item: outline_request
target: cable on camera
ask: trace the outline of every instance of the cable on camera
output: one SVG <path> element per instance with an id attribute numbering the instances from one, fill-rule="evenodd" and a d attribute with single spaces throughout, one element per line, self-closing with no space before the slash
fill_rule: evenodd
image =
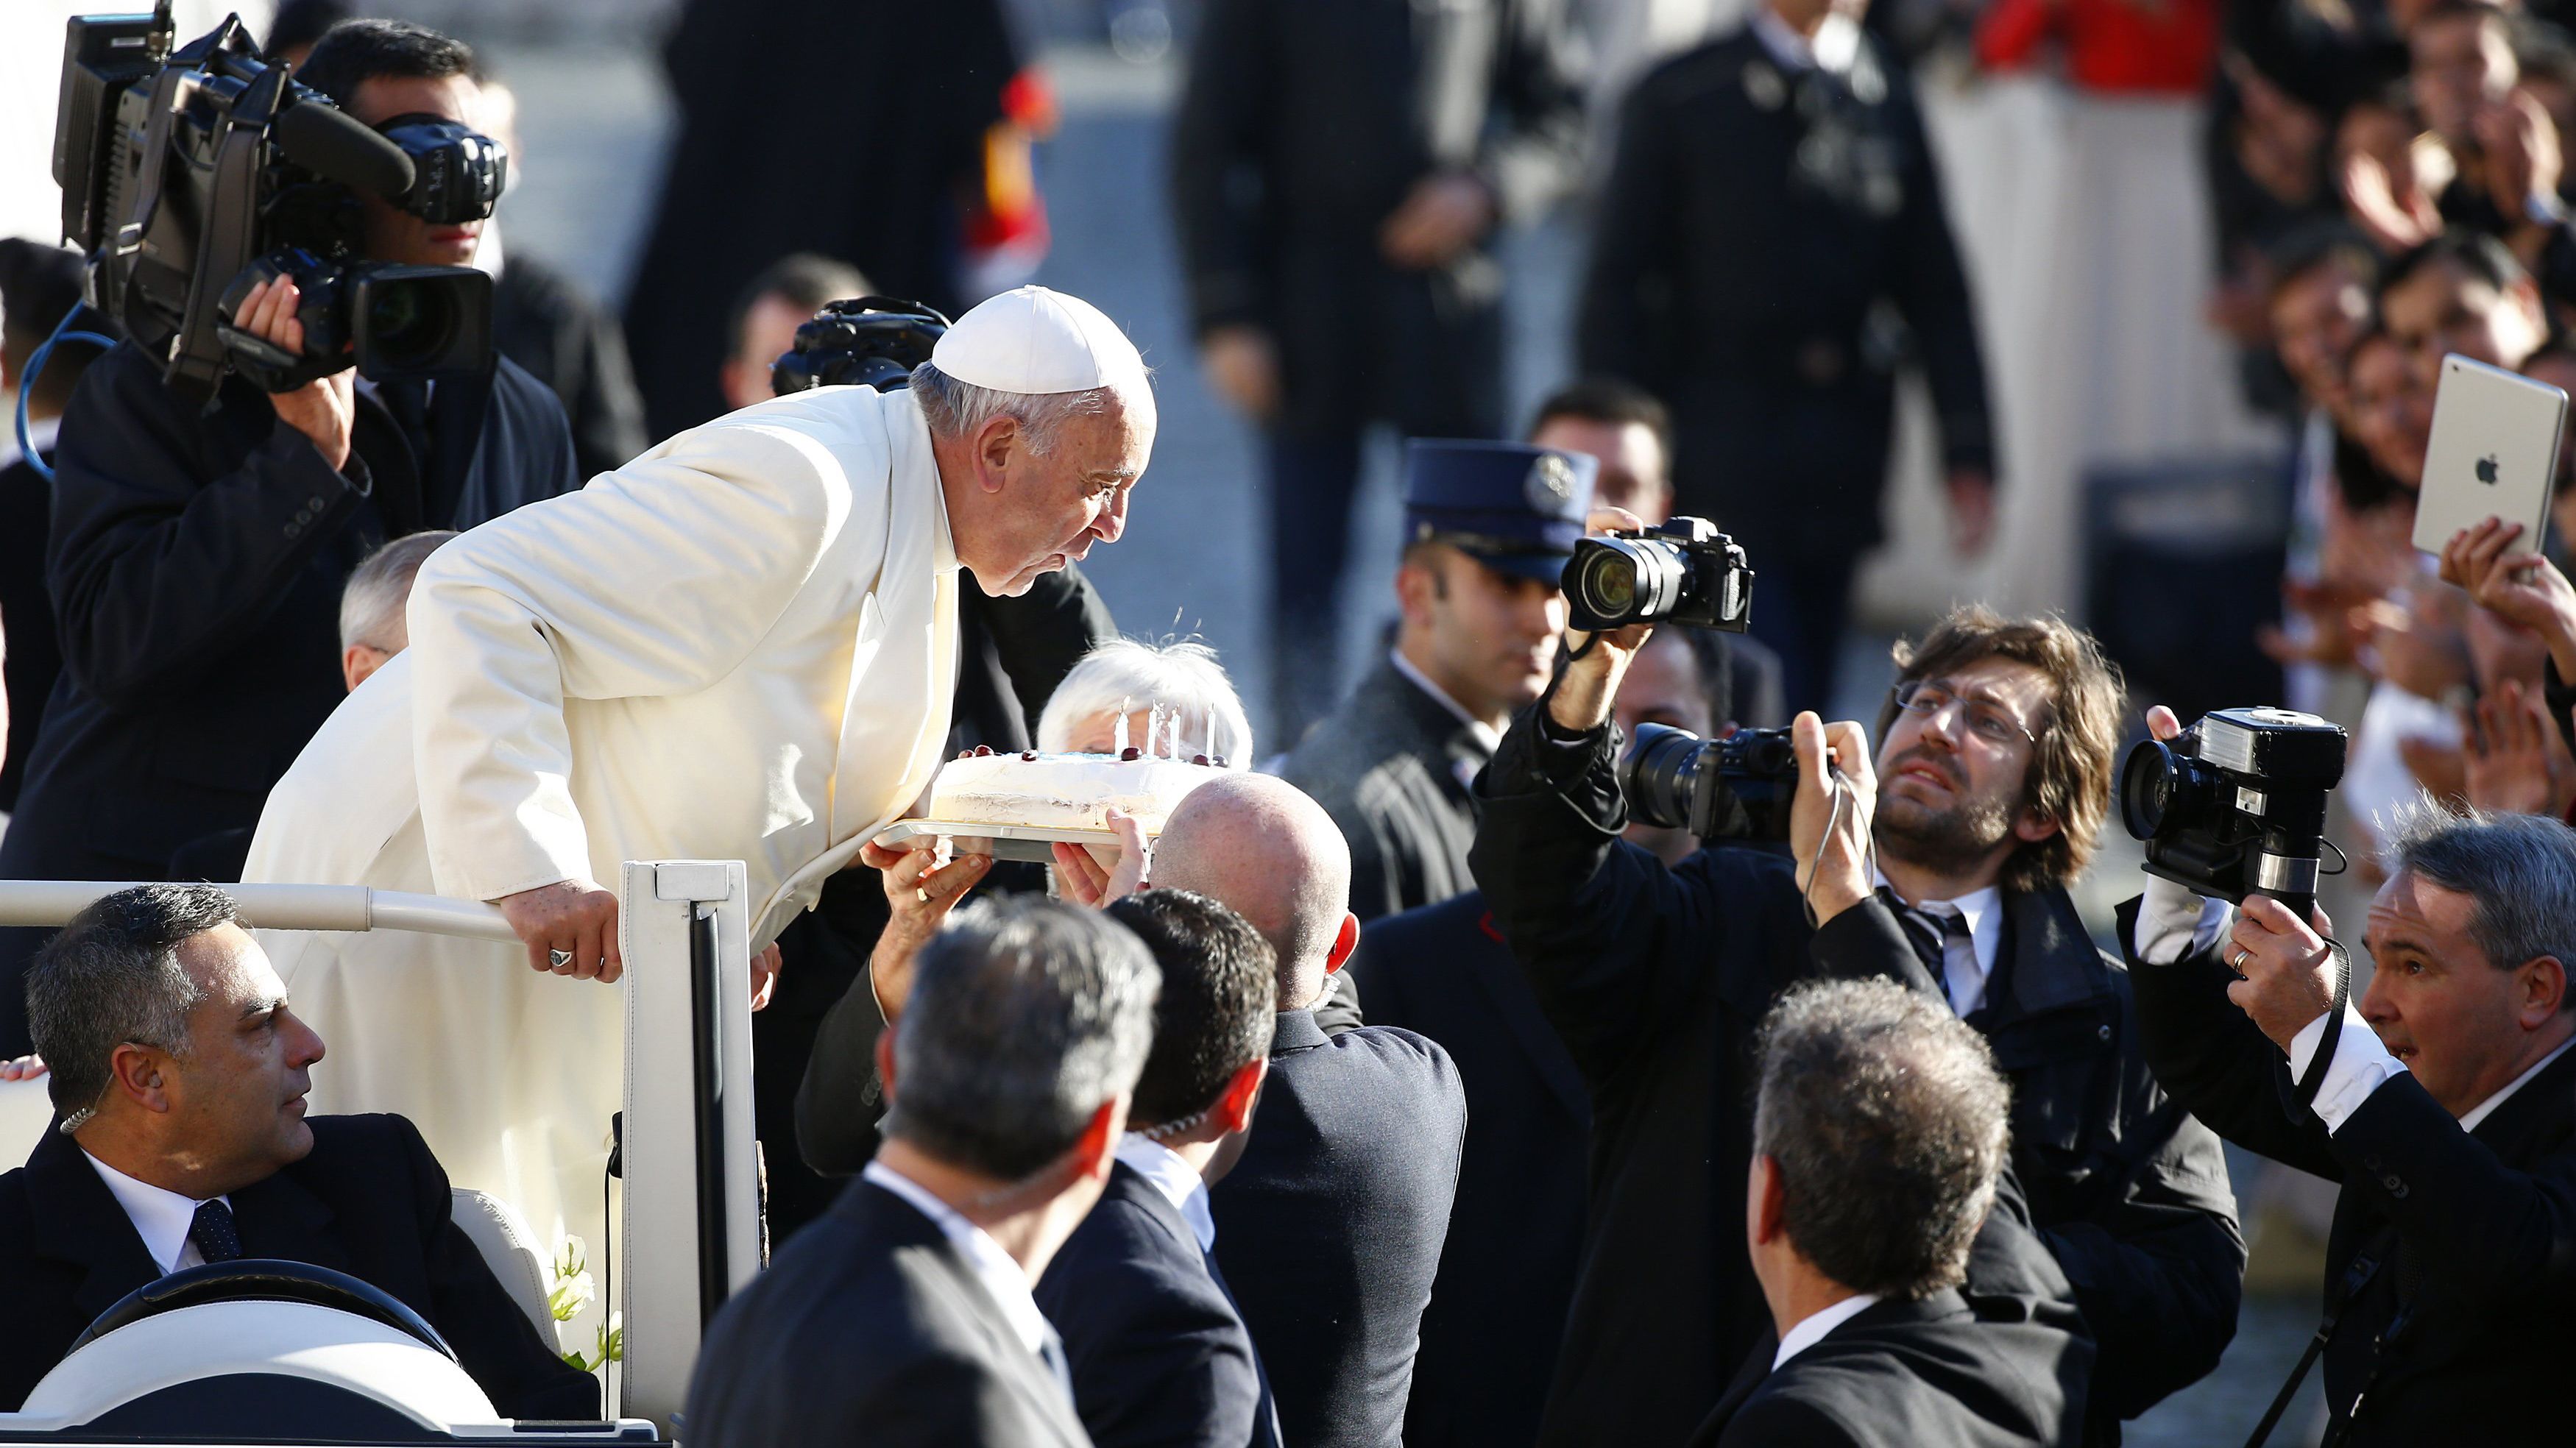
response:
<path id="1" fill-rule="evenodd" d="M 29 404 L 37 380 L 53 348 L 60 342 L 68 341 L 89 343 L 110 349 L 116 345 L 116 339 L 98 332 L 66 330 L 83 309 L 79 304 L 67 311 L 54 330 L 31 356 L 19 384 L 15 420 L 15 434 L 22 455 L 49 484 L 57 473 L 33 445 L 29 419 Z"/>

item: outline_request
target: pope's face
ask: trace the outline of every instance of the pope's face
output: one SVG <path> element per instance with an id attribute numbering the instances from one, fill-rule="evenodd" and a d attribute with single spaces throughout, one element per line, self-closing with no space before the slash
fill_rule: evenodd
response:
<path id="1" fill-rule="evenodd" d="M 1025 432 L 1016 432 L 998 466 L 988 449 L 986 478 L 1000 477 L 987 534 L 970 553 L 961 538 L 961 556 L 989 595 L 1023 595 L 1039 576 L 1082 560 L 1095 543 L 1114 543 L 1123 533 L 1130 492 L 1148 464 L 1154 433 L 1154 415 L 1119 405 L 1098 413 L 1079 414 L 1063 422 L 1044 455 L 1028 450 Z"/>

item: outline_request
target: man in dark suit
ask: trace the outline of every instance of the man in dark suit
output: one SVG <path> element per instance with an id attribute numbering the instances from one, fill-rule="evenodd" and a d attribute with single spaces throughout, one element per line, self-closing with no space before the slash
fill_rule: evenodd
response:
<path id="1" fill-rule="evenodd" d="M 1321 803 L 1347 841 L 1351 862 L 1350 909 L 1364 922 L 1449 898 L 1472 886 L 1465 858 L 1476 824 L 1468 786 L 1514 712 L 1546 685 L 1567 613 L 1557 582 L 1587 519 L 1594 467 L 1592 458 L 1511 443 L 1416 440 L 1406 449 L 1406 544 L 1395 582 L 1401 617 L 1393 647 L 1334 714 L 1317 724 L 1278 767 L 1280 775 Z"/>
<path id="2" fill-rule="evenodd" d="M 1061 1343 L 1030 1290 L 1103 1192 L 1150 1043 L 1159 973 L 1144 945 L 1120 925 L 1075 906 L 1018 896 L 968 910 L 888 981 L 894 1025 L 880 1040 L 877 1063 L 891 1102 L 884 1147 L 843 1197 L 722 1310 L 702 1346 L 686 1409 L 691 1443 L 720 1448 L 800 1442 L 943 1445 L 1087 1445 Z"/>
<path id="3" fill-rule="evenodd" d="M 94 363 L 64 418 L 48 566 L 65 663 L 0 860 L 0 878 L 167 879 L 174 853 L 206 835 L 254 826 L 267 793 L 344 694 L 336 616 L 344 582 L 360 560 L 389 538 L 437 526 L 463 528 L 579 486 L 563 412 L 553 395 L 504 358 L 486 379 L 359 386 L 346 371 L 273 395 L 230 373 L 205 414 L 163 385 L 153 353 L 129 340 Z M 334 29 L 298 75 L 370 125 L 425 113 L 471 122 L 473 54 L 453 40 L 398 22 L 358 21 Z M 438 226 L 367 197 L 365 254 L 378 260 L 450 265 L 470 261 L 480 225 Z M 0 933 L 0 1057 L 27 1049 L 15 982 L 40 932 Z M 277 345 L 301 349 L 293 289 L 282 282 L 243 303 L 243 322 Z"/>
<path id="4" fill-rule="evenodd" d="M 1811 983 L 1792 990 L 1766 1019 L 1756 1047 L 1755 1147 L 1743 1235 L 1774 1326 L 1691 1441 L 1727 1448 L 1933 1443 L 1993 1448 L 2080 1443 L 2091 1351 L 2070 1289 L 2005 1192 L 2008 1089 L 1983 1039 L 1927 995 L 1884 980 Z"/>
<path id="5" fill-rule="evenodd" d="M 1855 561 L 1879 538 L 1898 364 L 1915 359 L 1932 391 L 1961 548 L 1979 548 L 1991 526 L 1994 458 L 1985 380 L 1969 295 L 1944 211 L 1938 172 L 1906 71 L 1857 22 L 1866 0 L 1761 0 L 1742 29 L 1648 72 L 1626 101 L 1581 300 L 1577 350 L 1585 373 L 1626 377 L 1663 397 L 1680 423 L 1675 463 L 1679 511 L 1716 518 L 1758 561 L 1754 629 L 1784 657 L 1788 698 L 1801 707 L 1828 699 Z"/>
<path id="6" fill-rule="evenodd" d="M 2329 1019 L 2339 947 L 2274 900 L 2249 898 L 2233 920 L 2161 879 L 2122 910 L 2149 1059 L 2173 1095 L 2239 1146 L 2342 1184 L 2327 1246 L 2323 1367 L 2330 1442 L 2352 1445 L 2549 1442 L 2565 1435 L 2565 1412 L 2545 1389 L 2576 1349 L 2568 1305 L 2576 1288 L 2576 1004 L 2566 964 L 2576 956 L 2576 836 L 2554 820 L 2518 815 L 2456 817 L 2429 811 L 2405 820 L 2386 843 L 2392 872 L 2370 907 L 2367 941 L 2376 969 L 2341 1021 Z M 2335 1047 L 2311 1102 L 2297 1093 L 2330 1032 Z M 2176 721 L 2158 709 L 2150 728 L 2170 738 Z"/>
<path id="7" fill-rule="evenodd" d="M 1600 636 L 1509 734 L 1479 786 L 1485 813 L 1472 859 L 1497 921 L 1590 1089 L 1595 1134 L 1587 1247 L 1541 1441 L 1676 1441 L 1706 1413 L 1764 1320 L 1763 1305 L 1728 1237 L 1709 1228 L 1746 1190 L 1741 1043 L 1777 991 L 1811 975 L 1899 974 L 1984 1033 L 2014 1087 L 2012 1154 L 2032 1215 L 2101 1345 L 2085 1398 L 2098 1437 L 2211 1369 L 2233 1330 L 2245 1256 L 2217 1140 L 2159 1092 L 2140 1045 L 2128 974 L 2093 947 L 2067 894 L 2101 830 L 2120 711 L 2118 682 L 2089 639 L 2055 619 L 2008 620 L 1971 607 L 1899 653 L 1898 685 L 1882 715 L 1874 785 L 1861 726 L 1835 725 L 1853 820 L 1865 820 L 1902 952 L 1845 957 L 1809 924 L 1812 901 L 1789 860 L 1760 847 L 1718 840 L 1674 869 L 1613 835 L 1624 821 L 1609 710 L 1643 630 Z M 1644 1276 L 1689 1287 L 1641 1296 L 1630 1285 Z"/>
<path id="8" fill-rule="evenodd" d="M 1421 1351 L 1404 1430 L 1408 1446 L 1525 1444 L 1534 1440 L 1582 1255 L 1591 1111 L 1586 1085 L 1504 942 L 1481 890 L 1377 922 L 1366 929 L 1343 979 L 1360 983 L 1371 1022 L 1411 1030 L 1441 1044 L 1458 1064 L 1468 1107 L 1459 1185 L 1421 1337 Z M 1708 678 L 1723 668 L 1722 635 L 1697 629 L 1657 632 L 1624 681 L 1614 712 L 1624 732 L 1648 721 L 1710 735 L 1715 721 L 1730 718 L 1723 685 Z M 1631 822 L 1625 836 L 1676 867 L 1698 847 L 1688 832 Z"/>
<path id="9" fill-rule="evenodd" d="M 1219 1263 L 1271 1380 L 1286 1443 L 1383 1448 L 1400 1442 L 1422 1316 L 1429 1299 L 1457 1183 L 1466 1107 L 1457 1069 L 1440 1046 L 1408 1031 L 1367 1025 L 1327 1035 L 1314 1010 L 1357 942 L 1360 926 L 1348 909 L 1349 854 L 1323 809 L 1292 786 L 1258 774 L 1229 774 L 1196 790 L 1171 813 L 1152 855 L 1152 884 L 1201 893 L 1234 909 L 1271 943 L 1279 967 L 1269 1078 L 1241 1158 L 1211 1194 Z"/>
<path id="10" fill-rule="evenodd" d="M 288 1009 L 283 986 L 222 892 L 206 885 L 129 888 L 88 907 L 50 942 L 28 972 L 27 995 L 59 1120 L 21 1168 L 0 1178 L 0 1405 L 14 1410 L 97 1316 L 129 1293 L 176 1269 L 246 1257 L 303 1261 L 357 1276 L 406 1303 L 432 1322 L 504 1417 L 590 1420 L 601 1411 L 598 1382 L 563 1361 L 509 1297 L 451 1216 L 448 1181 L 412 1125 L 398 1116 L 304 1117 L 309 1068 L 323 1057 L 323 1042 Z"/>
<path id="11" fill-rule="evenodd" d="M 14 810 L 50 692 L 62 666 L 45 574 L 45 551 L 52 509 L 50 481 L 19 448 L 13 411 L 0 418 L 0 521 L 0 618 L 9 625 L 12 645 L 4 665 L 7 706 L 15 727 L 0 754 L 0 815 Z M 25 372 L 32 355 L 81 302 L 81 262 L 77 253 L 19 238 L 0 239 L 0 390 L 22 395 L 27 406 L 29 438 L 39 454 L 51 455 L 62 413 L 97 349 L 90 343 L 69 343 L 55 349 L 30 390 Z"/>
<path id="12" fill-rule="evenodd" d="M 1573 34 L 1558 0 L 1465 0 L 1416 7 L 1371 0 L 1217 0 L 1206 7 L 1172 133 L 1173 206 L 1201 356 L 1218 391 L 1269 434 L 1274 737 L 1293 743 L 1336 685 L 1337 630 L 1363 431 L 1381 421 L 1410 436 L 1502 436 L 1502 271 L 1489 245 L 1504 216 L 1534 213 L 1567 187 L 1579 162 L 1583 122 Z"/>
<path id="13" fill-rule="evenodd" d="M 1150 890 L 1113 902 L 1107 913 L 1145 941 L 1161 972 L 1154 1037 L 1104 1197 L 1064 1246 L 1036 1287 L 1036 1300 L 1064 1339 L 1078 1411 L 1095 1444 L 1211 1448 L 1278 1448 L 1280 1437 L 1266 1377 L 1211 1252 L 1215 1234 L 1208 1190 L 1240 1156 L 1267 1069 L 1276 987 L 1273 950 L 1243 918 L 1212 900 L 1174 890 Z"/>

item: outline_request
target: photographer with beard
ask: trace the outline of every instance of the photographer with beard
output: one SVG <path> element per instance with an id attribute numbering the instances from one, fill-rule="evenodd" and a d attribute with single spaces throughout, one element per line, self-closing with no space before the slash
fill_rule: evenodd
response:
<path id="1" fill-rule="evenodd" d="M 1594 1124 L 1589 1238 L 1540 1441 L 1679 1441 L 1710 1409 L 1770 1319 L 1731 1222 L 1750 1156 L 1744 1040 L 1778 991 L 1804 977 L 1886 974 L 1890 960 L 1984 1035 L 2013 1086 L 2012 1161 L 2043 1237 L 2070 1282 L 2100 1350 L 2090 1387 L 2092 1442 L 2116 1441 L 2118 1425 L 2214 1367 L 2234 1328 L 2245 1254 L 2216 1138 L 2163 1097 L 2144 1065 L 2127 973 L 2093 946 L 2066 890 L 2090 857 L 2104 817 L 2121 707 L 2119 682 L 2090 639 L 2054 617 L 2010 621 L 1974 606 L 1946 617 L 1919 646 L 1900 650 L 1872 778 L 1857 724 L 1834 725 L 1836 751 L 1854 763 L 1838 787 L 1845 831 L 1869 823 L 1880 895 L 1856 900 L 1807 898 L 1801 863 L 1769 849 L 1717 842 L 1672 869 L 1624 840 L 1612 703 L 1649 630 L 1636 626 L 1591 639 L 1540 703 L 1517 718 L 1477 788 L 1485 811 L 1470 861 L 1504 935 L 1587 1083 Z"/>

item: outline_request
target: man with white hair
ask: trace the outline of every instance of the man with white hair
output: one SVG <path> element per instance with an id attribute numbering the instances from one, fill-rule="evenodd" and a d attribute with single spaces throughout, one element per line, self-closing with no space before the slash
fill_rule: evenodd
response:
<path id="1" fill-rule="evenodd" d="M 525 949 L 394 933 L 276 938 L 279 972 L 347 1060 L 328 1110 L 404 1109 L 461 1183 L 503 1193 L 539 1227 L 595 1228 L 604 1136 L 620 1100 L 622 1023 L 617 995 L 581 983 L 619 978 L 616 873 L 623 859 L 738 858 L 748 862 L 754 945 L 761 948 L 922 791 L 943 754 L 957 657 L 957 575 L 966 566 L 987 594 L 1012 595 L 1122 533 L 1129 493 L 1149 458 L 1157 417 L 1141 356 L 1109 318 L 1078 298 L 1028 286 L 984 302 L 950 328 L 904 390 L 827 387 L 773 399 L 676 436 L 576 493 L 459 536 L 424 564 L 409 609 L 410 647 L 337 711 L 268 800 L 246 878 L 360 884 L 495 902 Z"/>
<path id="2" fill-rule="evenodd" d="M 457 535 L 456 531 L 440 529 L 409 534 L 384 544 L 361 563 L 344 587 L 339 614 L 343 677 L 351 692 L 408 645 L 407 603 L 420 568 L 431 552 Z"/>

